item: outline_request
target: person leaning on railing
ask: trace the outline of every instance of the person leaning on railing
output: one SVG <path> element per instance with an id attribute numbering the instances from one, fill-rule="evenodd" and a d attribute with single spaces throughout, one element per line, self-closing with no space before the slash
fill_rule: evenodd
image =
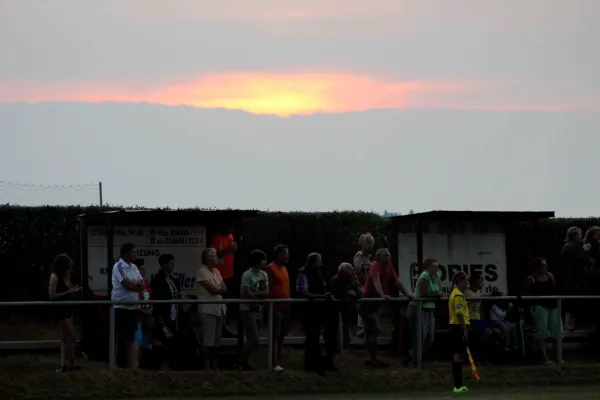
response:
<path id="1" fill-rule="evenodd" d="M 352 302 L 362 297 L 362 292 L 356 283 L 354 276 L 354 272 L 352 264 L 348 263 L 342 263 L 338 268 L 338 273 L 329 280 L 328 285 L 328 291 L 331 292 L 334 298 L 341 301 L 337 305 L 341 316 L 343 340 L 343 348 L 347 348 L 350 344 L 351 312 L 356 309 L 356 304 Z"/>
<path id="2" fill-rule="evenodd" d="M 419 322 L 418 311 L 418 303 L 415 301 L 410 301 L 408 309 L 408 318 L 410 322 L 411 336 L 411 347 L 410 356 L 405 360 L 404 365 L 408 365 L 411 361 L 417 367 L 417 357 L 416 352 L 418 340 L 421 340 L 421 358 L 424 359 L 428 351 L 433 345 L 435 329 L 435 315 L 436 304 L 435 300 L 442 298 L 443 294 L 440 289 L 440 278 L 438 272 L 438 262 L 433 258 L 426 258 L 423 263 L 423 270 L 418 279 L 415 290 L 415 297 L 420 298 L 432 299 L 429 301 L 425 301 L 421 303 L 421 317 Z M 418 325 L 421 324 L 421 335 L 419 338 Z"/>
<path id="3" fill-rule="evenodd" d="M 375 260 L 370 267 L 368 276 L 363 290 L 363 294 L 365 298 L 391 299 L 390 292 L 390 288 L 392 284 L 396 286 L 400 292 L 412 300 L 416 299 L 410 291 L 408 291 L 398 277 L 391 261 L 391 254 L 387 248 L 383 248 L 378 250 L 375 256 Z M 380 368 L 387 368 L 390 364 L 386 361 L 378 357 L 378 339 L 381 327 L 378 314 L 381 307 L 382 303 L 378 302 L 364 302 L 359 304 L 359 312 L 363 320 L 365 333 L 365 340 L 369 358 L 364 364 Z"/>

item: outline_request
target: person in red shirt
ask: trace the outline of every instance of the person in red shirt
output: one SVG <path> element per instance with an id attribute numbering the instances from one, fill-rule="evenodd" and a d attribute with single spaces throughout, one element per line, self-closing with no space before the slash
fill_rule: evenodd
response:
<path id="1" fill-rule="evenodd" d="M 399 291 L 411 300 L 415 299 L 413 294 L 405 288 L 403 284 L 399 279 L 397 274 L 391 261 L 391 254 L 387 248 L 383 248 L 378 250 L 375 256 L 375 261 L 371 264 L 365 284 L 363 288 L 363 294 L 364 298 L 380 298 L 388 300 L 391 299 L 390 292 L 391 285 L 395 285 Z M 389 367 L 389 363 L 381 359 L 377 356 L 377 342 L 381 328 L 378 315 L 382 303 L 378 302 L 366 302 L 359 305 L 359 313 L 363 320 L 366 346 L 370 358 L 366 363 L 373 366 L 381 368 Z"/>
<path id="2" fill-rule="evenodd" d="M 231 227 L 222 227 L 218 233 L 213 236 L 210 247 L 217 249 L 218 264 L 215 266 L 219 271 L 224 281 L 234 278 L 234 270 L 235 256 L 238 246 L 233 236 Z"/>
<path id="3" fill-rule="evenodd" d="M 221 276 L 228 290 L 227 295 L 223 298 L 239 298 L 239 293 L 238 291 L 240 286 L 238 277 L 235 276 L 234 263 L 235 265 L 235 256 L 238 246 L 232 233 L 233 227 L 224 224 L 219 230 L 219 232 L 213 236 L 210 247 L 217 250 L 218 264 L 214 267 L 219 270 Z M 227 307 L 226 320 L 223 326 L 223 332 L 224 336 L 235 336 L 235 330 L 231 329 L 231 325 L 235 325 L 237 317 L 237 305 L 230 303 Z"/>

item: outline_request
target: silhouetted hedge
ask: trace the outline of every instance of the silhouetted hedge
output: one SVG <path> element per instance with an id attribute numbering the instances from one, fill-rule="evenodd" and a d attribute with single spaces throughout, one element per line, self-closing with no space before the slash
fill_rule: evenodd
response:
<path id="1" fill-rule="evenodd" d="M 6 300 L 34 300 L 44 299 L 52 260 L 58 253 L 67 253 L 73 258 L 76 264 L 73 272 L 80 270 L 80 234 L 77 216 L 85 213 L 120 209 L 116 207 L 99 208 L 95 207 L 22 207 L 5 205 L 0 207 L 0 261 L 5 273 L 5 279 L 1 280 L 0 296 Z M 251 223 L 244 224 L 239 234 L 242 238 L 242 254 L 246 254 L 250 249 L 260 248 L 268 252 L 277 244 L 290 244 L 291 264 L 293 268 L 302 265 L 308 253 L 315 251 L 321 252 L 328 265 L 335 266 L 352 256 L 357 249 L 357 239 L 359 234 L 366 231 L 372 232 L 379 243 L 387 233 L 389 221 L 373 213 L 353 212 L 310 213 L 274 213 L 264 212 L 253 218 Z"/>
<path id="2" fill-rule="evenodd" d="M 71 255 L 79 268 L 80 256 L 80 237 L 77 216 L 84 213 L 101 211 L 98 207 L 18 207 L 5 205 L 0 207 L 0 261 L 4 275 L 0 282 L 0 295 L 5 300 L 39 300 L 45 298 L 50 263 L 55 255 L 63 252 Z M 350 259 L 357 249 L 357 238 L 362 233 L 368 231 L 373 233 L 379 243 L 391 234 L 389 220 L 373 213 L 356 212 L 302 213 L 261 212 L 250 223 L 244 224 L 239 234 L 243 239 L 241 249 L 245 252 L 256 247 L 268 251 L 280 243 L 289 244 L 292 270 L 302 265 L 307 254 L 314 251 L 322 253 L 325 261 L 332 268 L 341 262 Z M 526 248 L 534 228 L 531 224 L 521 224 L 511 239 L 512 247 L 522 254 L 521 260 L 534 255 L 546 256 L 551 265 L 556 262 L 567 229 L 571 226 L 578 226 L 585 230 L 594 225 L 600 225 L 600 220 L 595 218 L 582 219 L 553 219 L 542 221 L 535 233 L 542 246 L 538 249 Z"/>

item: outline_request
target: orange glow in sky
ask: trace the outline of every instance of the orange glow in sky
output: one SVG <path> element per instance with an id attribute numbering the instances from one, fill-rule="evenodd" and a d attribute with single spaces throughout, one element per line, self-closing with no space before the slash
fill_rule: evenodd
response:
<path id="1" fill-rule="evenodd" d="M 283 116 L 309 114 L 317 112 L 338 112 L 357 111 L 376 108 L 410 108 L 420 105 L 411 103 L 411 93 L 420 92 L 461 91 L 469 88 L 469 84 L 458 82 L 403 82 L 379 80 L 370 77 L 348 74 L 277 74 L 255 73 L 208 74 L 200 79 L 150 90 L 124 88 L 116 84 L 51 84 L 35 85 L 11 83 L 4 85 L 5 89 L 0 95 L 0 102 L 80 101 L 85 102 L 117 101 L 128 102 L 146 102 L 170 105 L 186 105 L 204 108 L 219 108 L 243 110 L 257 114 L 272 114 Z"/>

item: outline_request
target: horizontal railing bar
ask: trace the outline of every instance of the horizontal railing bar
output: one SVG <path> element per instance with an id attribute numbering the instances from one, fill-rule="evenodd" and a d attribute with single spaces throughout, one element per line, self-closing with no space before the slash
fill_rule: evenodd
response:
<path id="1" fill-rule="evenodd" d="M 64 301 L 28 301 L 0 302 L 0 307 L 27 306 L 64 306 L 87 305 L 142 305 L 165 304 L 257 304 L 298 303 L 329 302 L 341 302 L 340 300 L 334 299 L 299 299 L 292 298 L 288 299 L 266 299 L 260 300 L 238 299 L 204 300 L 196 299 L 174 300 L 155 300 L 133 301 L 94 300 Z M 482 296 L 480 297 L 465 297 L 466 300 L 477 301 L 511 301 L 524 300 L 528 301 L 535 300 L 600 300 L 600 296 L 496 296 Z M 357 303 L 370 302 L 380 302 L 405 303 L 410 300 L 405 297 L 400 297 L 391 299 L 375 298 L 365 298 L 347 302 Z M 447 298 L 437 299 L 421 298 L 416 301 L 428 302 L 443 301 L 447 301 Z"/>
<path id="2" fill-rule="evenodd" d="M 22 352 L 41 350 L 56 350 L 60 348 L 61 340 L 38 340 L 36 341 L 0 341 L 0 351 L 24 351 Z M 284 339 L 283 345 L 303 345 L 305 342 L 305 337 L 301 336 L 289 336 Z M 563 348 L 567 350 L 579 349 L 586 346 L 590 346 L 592 343 L 584 342 L 571 342 L 563 344 Z M 233 347 L 238 345 L 238 338 L 222 338 L 220 342 L 222 347 Z M 378 345 L 389 345 L 393 342 L 393 338 L 388 336 L 378 338 Z M 364 340 L 353 336 L 350 343 L 351 346 L 360 346 L 364 344 Z M 593 331 L 581 331 L 580 335 L 574 337 L 588 338 L 592 335 Z M 259 343 L 262 347 L 268 344 L 268 337 L 259 337 Z M 435 334 L 447 334 L 448 330 L 436 330 Z M 80 345 L 80 341 L 77 339 L 77 345 Z M 321 339 L 321 345 L 325 341 Z"/>

